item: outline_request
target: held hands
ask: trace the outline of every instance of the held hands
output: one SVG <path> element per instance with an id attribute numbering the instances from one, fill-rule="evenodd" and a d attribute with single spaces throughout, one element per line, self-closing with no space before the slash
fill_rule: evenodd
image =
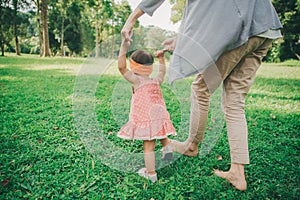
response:
<path id="1" fill-rule="evenodd" d="M 133 28 L 137 19 L 144 14 L 144 10 L 143 12 L 140 8 L 136 8 L 129 16 L 126 21 L 126 22 L 121 31 L 122 37 L 124 39 L 130 42 L 132 42 Z"/>
<path id="2" fill-rule="evenodd" d="M 124 26 L 121 31 L 122 41 L 121 48 L 125 49 L 123 50 L 128 50 L 129 46 L 132 41 L 133 30 L 132 30 L 134 23 L 130 21 L 128 21 Z"/>
<path id="3" fill-rule="evenodd" d="M 154 55 L 155 57 L 159 58 L 163 58 L 164 56 L 164 54 L 166 50 L 159 50 L 155 52 Z"/>
<path id="4" fill-rule="evenodd" d="M 122 39 L 127 41 L 128 42 L 132 42 L 133 29 L 134 23 L 133 23 L 129 21 L 130 22 L 127 22 L 124 26 L 121 31 Z"/>
<path id="5" fill-rule="evenodd" d="M 162 45 L 164 46 L 164 50 L 167 51 L 174 51 L 174 50 L 176 46 L 177 37 L 173 37 L 173 38 L 168 39 L 163 42 Z"/>
<path id="6" fill-rule="evenodd" d="M 122 41 L 121 45 L 121 49 L 124 49 L 122 50 L 127 51 L 129 49 L 130 45 L 131 42 L 123 38 Z"/>
<path id="7" fill-rule="evenodd" d="M 132 41 L 133 29 L 132 31 L 134 24 L 135 23 L 131 20 L 127 20 L 121 31 L 122 40 L 121 49 L 123 46 L 124 50 L 127 50 L 129 48 L 130 44 Z"/>

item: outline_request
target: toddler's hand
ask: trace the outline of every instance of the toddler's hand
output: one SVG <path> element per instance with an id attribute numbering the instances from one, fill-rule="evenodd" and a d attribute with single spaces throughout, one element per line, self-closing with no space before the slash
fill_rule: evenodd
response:
<path id="1" fill-rule="evenodd" d="M 130 41 L 125 39 L 122 40 L 121 49 L 122 47 L 126 50 L 128 50 L 128 49 L 130 46 Z"/>
<path id="2" fill-rule="evenodd" d="M 165 50 L 159 50 L 155 52 L 154 55 L 155 57 L 159 58 L 164 57 L 164 54 Z"/>

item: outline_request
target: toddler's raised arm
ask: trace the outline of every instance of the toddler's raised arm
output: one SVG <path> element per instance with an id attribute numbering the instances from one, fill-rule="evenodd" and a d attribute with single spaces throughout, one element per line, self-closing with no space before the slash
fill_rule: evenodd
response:
<path id="1" fill-rule="evenodd" d="M 122 40 L 122 42 L 120 48 L 118 60 L 118 68 L 121 74 L 124 76 L 124 74 L 128 71 L 129 71 L 126 66 L 126 54 L 128 49 L 130 45 L 130 42 L 125 40 Z"/>
<path id="2" fill-rule="evenodd" d="M 156 56 L 154 57 L 157 57 L 159 61 L 159 72 L 157 76 L 157 80 L 158 78 L 160 85 L 163 82 L 165 74 L 166 74 L 166 67 L 165 63 L 164 54 L 166 50 L 158 50 L 160 51 L 156 51 L 154 55 Z"/>
<path id="3" fill-rule="evenodd" d="M 123 77 L 128 81 L 133 84 L 138 84 L 139 82 L 138 78 L 136 76 L 132 71 L 128 70 L 126 63 L 126 54 L 128 49 L 130 45 L 130 42 L 127 40 L 123 39 L 121 45 L 119 53 L 118 62 L 118 68 Z"/>

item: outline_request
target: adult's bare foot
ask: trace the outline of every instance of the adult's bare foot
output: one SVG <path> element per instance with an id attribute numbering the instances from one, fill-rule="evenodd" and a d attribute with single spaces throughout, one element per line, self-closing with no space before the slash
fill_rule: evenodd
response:
<path id="1" fill-rule="evenodd" d="M 220 170 L 214 169 L 214 174 L 219 177 L 225 179 L 232 184 L 235 188 L 239 190 L 244 191 L 247 189 L 247 184 L 245 179 L 244 172 L 242 174 L 241 171 L 232 171 L 231 169 L 227 172 L 222 171 Z"/>
<path id="2" fill-rule="evenodd" d="M 172 148 L 174 152 L 177 152 L 184 155 L 193 157 L 198 155 L 198 144 L 191 142 L 186 141 L 184 142 L 179 142 L 175 140 L 170 140 L 170 144 L 169 144 Z"/>

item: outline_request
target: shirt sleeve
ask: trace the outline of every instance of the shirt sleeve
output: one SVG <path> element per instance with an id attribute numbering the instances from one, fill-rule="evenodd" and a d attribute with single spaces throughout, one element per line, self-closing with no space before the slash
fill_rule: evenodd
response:
<path id="1" fill-rule="evenodd" d="M 142 0 L 142 2 L 138 5 L 138 9 L 139 8 L 150 16 L 152 16 L 155 11 L 165 0 Z"/>

